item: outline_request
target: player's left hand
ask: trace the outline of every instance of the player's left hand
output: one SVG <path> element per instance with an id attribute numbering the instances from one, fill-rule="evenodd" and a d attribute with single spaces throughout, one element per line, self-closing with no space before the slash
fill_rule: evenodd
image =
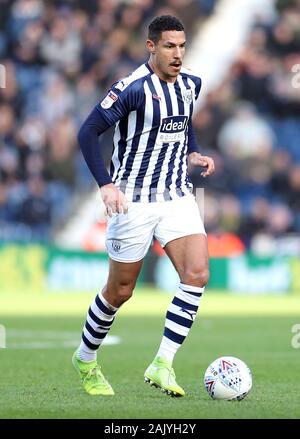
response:
<path id="1" fill-rule="evenodd" d="M 195 166 L 199 166 L 207 168 L 205 171 L 201 172 L 201 176 L 206 177 L 210 175 L 215 171 L 215 167 L 214 160 L 210 157 L 201 155 L 201 154 L 197 152 L 192 152 L 194 153 L 189 154 L 188 158 L 189 164 Z"/>

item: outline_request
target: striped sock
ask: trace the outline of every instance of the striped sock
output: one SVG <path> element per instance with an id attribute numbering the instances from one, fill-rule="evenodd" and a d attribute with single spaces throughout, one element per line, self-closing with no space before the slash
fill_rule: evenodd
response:
<path id="1" fill-rule="evenodd" d="M 83 361 L 92 361 L 96 360 L 97 350 L 102 343 L 110 328 L 114 320 L 115 314 L 118 309 L 109 304 L 100 292 L 95 298 L 88 311 L 87 318 L 83 329 L 81 342 L 78 351 L 78 358 Z"/>
<path id="2" fill-rule="evenodd" d="M 182 344 L 189 332 L 197 313 L 199 305 L 200 299 L 206 287 L 200 288 L 180 283 L 179 288 L 167 311 L 163 337 L 157 354 L 158 357 L 163 357 L 172 363 L 174 357 L 178 349 Z"/>

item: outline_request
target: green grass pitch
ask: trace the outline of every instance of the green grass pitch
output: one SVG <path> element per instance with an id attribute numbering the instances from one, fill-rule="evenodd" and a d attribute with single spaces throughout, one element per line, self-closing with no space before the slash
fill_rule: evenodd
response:
<path id="1" fill-rule="evenodd" d="M 6 329 L 6 349 L 0 349 L 0 418 L 67 418 L 140 419 L 269 418 L 300 418 L 300 348 L 292 347 L 292 327 L 300 322 L 300 296 L 242 296 L 213 292 L 208 289 L 202 300 L 199 313 L 189 336 L 177 354 L 174 365 L 178 382 L 184 387 L 188 395 L 184 398 L 173 399 L 143 383 L 143 372 L 156 353 L 162 334 L 165 312 L 172 296 L 149 288 L 137 289 L 133 298 L 121 310 L 109 335 L 120 337 L 120 344 L 103 346 L 98 357 L 103 370 L 115 390 L 115 397 L 92 397 L 84 393 L 77 376 L 71 365 L 71 356 L 79 339 L 87 308 L 94 295 L 88 294 L 52 294 L 48 293 L 32 294 L 0 294 L 0 324 Z M 215 401 L 209 397 L 203 385 L 203 374 L 209 363 L 221 355 L 237 356 L 248 364 L 253 374 L 253 389 L 242 402 Z"/>

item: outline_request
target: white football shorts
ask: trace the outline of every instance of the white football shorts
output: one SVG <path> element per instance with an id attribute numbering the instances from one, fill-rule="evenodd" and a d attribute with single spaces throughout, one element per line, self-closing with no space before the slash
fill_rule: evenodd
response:
<path id="1" fill-rule="evenodd" d="M 135 262 L 144 258 L 151 244 L 154 236 L 159 241 L 162 247 L 172 240 L 185 236 L 193 234 L 206 234 L 197 203 L 194 196 L 190 194 L 177 199 L 163 202 L 144 203 L 134 202 L 129 202 L 128 214 L 113 214 L 113 216 L 108 218 L 108 223 L 106 237 L 106 245 L 109 257 L 113 260 L 120 262 Z"/>

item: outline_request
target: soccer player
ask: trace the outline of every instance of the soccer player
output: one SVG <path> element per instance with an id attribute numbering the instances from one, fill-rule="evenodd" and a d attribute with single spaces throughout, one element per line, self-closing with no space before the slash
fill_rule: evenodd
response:
<path id="1" fill-rule="evenodd" d="M 201 87 L 201 79 L 190 71 L 182 67 L 186 41 L 183 24 L 175 17 L 164 15 L 156 18 L 151 22 L 146 43 L 150 56 L 149 60 L 128 76 L 115 83 L 101 102 L 97 104 L 80 129 L 78 139 L 84 157 L 91 172 L 99 185 L 108 216 L 106 243 L 109 259 L 109 274 L 106 284 L 89 308 L 80 345 L 73 355 L 72 362 L 78 372 L 85 390 L 92 395 L 113 395 L 114 391 L 104 376 L 96 359 L 97 351 L 111 327 L 119 307 L 131 297 L 145 256 L 154 237 L 158 240 L 175 267 L 180 279 L 179 287 L 167 311 L 163 336 L 156 356 L 144 373 L 144 380 L 173 396 L 185 396 L 185 391 L 177 383 L 172 364 L 174 356 L 188 334 L 196 315 L 208 278 L 208 255 L 206 234 L 192 190 L 192 186 L 188 174 L 188 164 L 205 167 L 201 174 L 205 177 L 214 172 L 214 161 L 198 152 L 191 121 L 194 106 Z M 106 169 L 99 149 L 98 138 L 107 128 L 115 124 L 114 147 L 109 175 Z"/>

